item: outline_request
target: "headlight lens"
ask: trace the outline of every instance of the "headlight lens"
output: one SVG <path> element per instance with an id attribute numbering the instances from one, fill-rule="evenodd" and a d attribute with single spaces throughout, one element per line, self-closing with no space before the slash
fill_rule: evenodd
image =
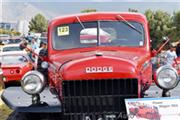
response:
<path id="1" fill-rule="evenodd" d="M 175 69 L 170 66 L 163 66 L 158 69 L 156 75 L 157 73 L 157 78 L 156 82 L 159 87 L 163 89 L 172 89 L 176 87 L 179 81 L 179 77 L 177 71 Z"/>
<path id="2" fill-rule="evenodd" d="M 21 86 L 24 91 L 29 94 L 34 95 L 32 94 L 37 94 L 41 92 L 42 92 L 42 91 L 44 88 L 45 84 L 45 80 L 44 75 L 37 71 L 31 71 L 27 73 L 23 76 L 23 77 L 21 81 Z"/>

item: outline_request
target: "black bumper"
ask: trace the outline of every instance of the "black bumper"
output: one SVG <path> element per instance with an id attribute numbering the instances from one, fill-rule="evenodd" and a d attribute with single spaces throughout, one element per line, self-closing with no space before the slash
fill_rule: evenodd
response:
<path id="1" fill-rule="evenodd" d="M 53 95 L 49 90 L 49 88 L 46 88 L 40 95 L 41 100 L 43 104 L 36 105 L 32 105 L 32 96 L 25 93 L 21 88 L 22 87 L 10 87 L 6 89 L 5 90 L 1 97 L 5 104 L 11 108 L 12 109 L 17 111 L 18 112 L 25 112 L 44 113 L 58 113 L 62 112 L 62 106 L 57 95 Z"/>

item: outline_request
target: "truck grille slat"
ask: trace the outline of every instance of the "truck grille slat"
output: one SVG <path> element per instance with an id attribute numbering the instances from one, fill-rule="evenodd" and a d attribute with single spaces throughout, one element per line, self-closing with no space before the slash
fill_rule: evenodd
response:
<path id="1" fill-rule="evenodd" d="M 64 113 L 66 117 L 67 115 L 69 119 L 66 120 L 68 120 L 72 118 L 74 120 L 78 119 L 81 120 L 84 115 L 94 115 L 91 117 L 96 117 L 97 113 L 101 115 L 112 113 L 110 114 L 116 114 L 121 112 L 125 112 L 125 104 L 124 100 L 125 98 L 129 98 L 138 97 L 138 80 L 136 79 L 108 79 L 106 80 L 85 80 L 67 81 L 63 81 L 63 94 L 62 99 L 63 97 Z"/>

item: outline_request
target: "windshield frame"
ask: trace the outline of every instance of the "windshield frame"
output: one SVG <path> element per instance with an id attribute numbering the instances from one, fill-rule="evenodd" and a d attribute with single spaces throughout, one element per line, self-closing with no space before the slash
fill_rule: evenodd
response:
<path id="1" fill-rule="evenodd" d="M 54 33 L 52 33 L 56 31 L 54 30 L 59 26 L 64 26 L 70 24 L 80 24 L 79 22 L 75 22 L 63 24 L 60 24 L 53 27 L 51 33 L 51 38 L 52 48 L 55 50 L 59 50 L 57 51 L 62 50 L 60 51 L 75 49 L 91 48 L 100 47 L 117 47 L 121 48 L 125 47 L 128 48 L 126 47 L 133 48 L 144 48 L 146 46 L 147 42 L 147 33 L 145 31 L 145 24 L 142 24 L 144 23 L 139 21 L 133 20 L 126 20 L 129 22 L 135 22 L 141 25 L 142 26 L 143 44 L 142 46 L 112 46 L 114 45 L 110 46 L 101 46 L 99 31 L 100 33 L 100 22 L 112 22 L 110 21 L 115 22 L 125 22 L 122 20 L 98 20 L 94 21 L 86 21 L 81 23 L 84 25 L 84 23 L 92 22 L 96 22 L 97 24 L 97 45 L 95 46 L 79 47 L 75 48 L 69 48 L 65 49 L 55 48 L 53 41 L 54 43 Z"/>

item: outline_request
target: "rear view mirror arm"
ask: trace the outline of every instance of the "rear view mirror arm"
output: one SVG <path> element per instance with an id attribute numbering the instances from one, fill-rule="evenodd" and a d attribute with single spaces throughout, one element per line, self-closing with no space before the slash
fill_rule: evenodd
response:
<path id="1" fill-rule="evenodd" d="M 168 37 L 167 38 L 166 42 L 161 45 L 159 49 L 158 49 L 156 54 L 158 54 L 164 47 L 170 40 Z"/>

